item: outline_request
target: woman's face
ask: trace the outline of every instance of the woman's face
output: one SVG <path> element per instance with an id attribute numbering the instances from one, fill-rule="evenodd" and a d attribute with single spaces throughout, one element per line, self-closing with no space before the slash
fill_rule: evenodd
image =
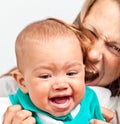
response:
<path id="1" fill-rule="evenodd" d="M 82 22 L 84 26 L 88 29 L 95 35 L 96 39 L 96 40 L 92 47 L 88 50 L 88 54 L 87 63 L 94 67 L 94 71 L 88 67 L 88 69 L 86 66 L 86 84 L 89 85 L 94 85 L 105 86 L 109 84 L 119 77 L 120 77 L 120 7 L 117 3 L 116 1 L 108 0 L 102 0 L 104 1 L 98 0 L 92 7 L 88 14 Z"/>

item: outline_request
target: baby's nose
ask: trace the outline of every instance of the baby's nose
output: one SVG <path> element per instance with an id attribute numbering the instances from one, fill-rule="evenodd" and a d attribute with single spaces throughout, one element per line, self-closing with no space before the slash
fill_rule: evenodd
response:
<path id="1" fill-rule="evenodd" d="M 67 90 L 69 86 L 68 83 L 62 82 L 57 82 L 53 84 L 52 88 L 55 90 Z"/>

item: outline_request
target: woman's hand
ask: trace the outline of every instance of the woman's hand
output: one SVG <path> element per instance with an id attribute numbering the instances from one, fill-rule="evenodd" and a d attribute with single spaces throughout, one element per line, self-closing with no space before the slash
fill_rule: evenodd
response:
<path id="1" fill-rule="evenodd" d="M 8 107 L 6 112 L 4 116 L 4 119 L 2 124 L 35 124 L 36 123 L 34 118 L 32 117 L 32 113 L 31 112 L 27 110 L 23 110 L 21 106 L 20 105 L 16 105 L 14 106 L 10 106 Z"/>
<path id="2" fill-rule="evenodd" d="M 90 124 L 111 124 L 109 122 L 105 122 L 100 120 L 92 119 L 90 122 Z"/>
<path id="3" fill-rule="evenodd" d="M 101 110 L 104 117 L 107 122 L 110 122 L 114 117 L 114 112 L 104 107 L 101 107 Z"/>
<path id="4" fill-rule="evenodd" d="M 99 120 L 94 119 L 90 120 L 90 124 L 110 124 L 110 122 L 113 118 L 114 116 L 114 112 L 113 112 L 110 110 L 104 107 L 101 107 L 101 110 L 104 117 L 106 121 L 106 122 Z"/>

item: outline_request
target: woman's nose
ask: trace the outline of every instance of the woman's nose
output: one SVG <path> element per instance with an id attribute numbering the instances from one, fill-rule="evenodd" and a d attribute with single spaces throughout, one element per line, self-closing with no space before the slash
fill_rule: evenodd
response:
<path id="1" fill-rule="evenodd" d="M 98 62 L 103 58 L 103 54 L 102 45 L 100 44 L 100 40 L 99 42 L 95 42 L 92 47 L 88 50 L 87 55 L 87 60 L 88 60 L 94 63 L 97 62 Z"/>

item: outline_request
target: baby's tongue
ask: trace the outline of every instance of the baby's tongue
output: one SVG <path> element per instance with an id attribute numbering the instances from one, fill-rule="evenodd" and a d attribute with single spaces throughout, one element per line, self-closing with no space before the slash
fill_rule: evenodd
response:
<path id="1" fill-rule="evenodd" d="M 66 102 L 69 98 L 70 97 L 55 97 L 57 98 L 53 98 L 52 101 L 53 102 L 55 102 L 57 104 L 62 104 Z"/>

